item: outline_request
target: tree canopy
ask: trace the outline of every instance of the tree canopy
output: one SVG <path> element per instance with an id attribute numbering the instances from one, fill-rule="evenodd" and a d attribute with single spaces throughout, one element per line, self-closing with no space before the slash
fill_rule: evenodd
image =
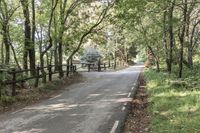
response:
<path id="1" fill-rule="evenodd" d="M 11 1 L 0 0 L 0 37 L 1 45 L 0 49 L 2 66 L 11 67 L 17 67 L 20 69 L 35 69 L 37 65 L 43 66 L 51 64 L 58 64 L 57 68 L 60 72 L 60 77 L 62 77 L 62 66 L 63 62 L 68 61 L 73 58 L 80 58 L 83 54 L 84 48 L 84 44 L 91 40 L 97 45 L 97 49 L 102 53 L 104 60 L 116 60 L 126 64 L 138 55 L 149 55 L 153 56 L 151 62 L 156 64 L 159 72 L 160 65 L 164 63 L 168 72 L 171 73 L 174 67 L 178 67 L 177 73 L 178 77 L 182 77 L 183 69 L 184 65 L 192 69 L 194 57 L 199 54 L 199 35 L 200 13 L 198 0 L 161 0 L 157 1 L 141 0 L 125 0 L 99 1 L 77 0 L 53 0 L 49 1 L 31 0 L 9 0 Z"/>

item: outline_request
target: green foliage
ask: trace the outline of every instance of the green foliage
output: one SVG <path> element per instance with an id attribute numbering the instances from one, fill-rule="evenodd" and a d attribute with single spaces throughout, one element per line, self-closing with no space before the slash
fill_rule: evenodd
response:
<path id="1" fill-rule="evenodd" d="M 14 103 L 16 99 L 14 97 L 6 96 L 2 96 L 0 99 L 0 105 L 4 106 L 8 106 Z"/>
<path id="2" fill-rule="evenodd" d="M 161 65 L 164 61 L 167 65 L 167 60 L 171 60 L 170 61 L 167 66 L 168 66 L 167 70 L 171 71 L 170 66 L 178 63 L 183 65 L 183 62 L 188 62 L 189 65 L 192 66 L 190 59 L 193 60 L 189 57 L 193 56 L 193 57 L 197 54 L 198 48 L 192 46 L 198 45 L 200 41 L 194 41 L 199 39 L 199 26 L 194 27 L 195 23 L 199 21 L 199 11 L 198 4 L 197 0 L 190 0 L 186 1 L 176 0 L 167 0 L 169 1 L 163 0 L 154 1 L 144 0 L 134 0 L 134 2 L 131 0 L 124 0 L 122 1 L 117 1 L 115 8 L 116 9 L 114 22 L 120 27 L 124 29 L 129 33 L 127 38 L 129 38 L 133 42 L 132 45 L 139 45 L 147 48 L 151 47 L 153 53 L 154 62 Z M 183 38 L 183 42 L 180 41 L 180 31 L 184 31 Z M 176 74 L 182 70 L 182 65 L 179 65 L 179 69 L 176 69 Z M 183 59 L 181 61 L 180 52 L 183 48 Z M 190 54 L 187 49 L 192 49 L 192 53 Z M 187 22 L 183 22 L 185 17 L 189 21 Z M 184 10 L 187 12 L 184 18 Z M 190 38 L 194 35 L 197 37 Z M 188 25 L 185 27 L 182 25 Z M 193 27 L 194 33 L 191 27 Z"/>
<path id="3" fill-rule="evenodd" d="M 177 80 L 175 75 L 173 74 L 170 75 L 164 72 L 157 73 L 155 70 L 149 69 L 145 71 L 145 77 L 147 81 L 147 87 L 150 94 L 150 105 L 149 109 L 152 114 L 152 121 L 150 127 L 153 133 L 163 132 L 164 133 L 179 133 L 200 132 L 199 122 L 200 120 L 200 84 L 199 86 L 200 73 L 199 71 L 200 67 L 197 65 L 192 71 L 188 69 L 185 70 L 185 78 Z"/>

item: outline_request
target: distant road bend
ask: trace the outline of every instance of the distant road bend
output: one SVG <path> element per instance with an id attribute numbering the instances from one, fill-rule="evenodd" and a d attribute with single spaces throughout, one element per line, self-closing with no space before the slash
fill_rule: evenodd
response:
<path id="1" fill-rule="evenodd" d="M 84 72 L 82 75 L 88 79 L 84 82 L 80 83 L 69 86 L 63 93 L 52 98 L 35 105 L 26 107 L 22 109 L 15 112 L 0 115 L 0 133 L 119 133 L 123 124 L 127 110 L 128 102 L 132 100 L 131 98 L 134 92 L 136 84 L 139 74 L 143 68 L 143 65 L 136 65 L 120 71 L 114 72 L 89 72 L 91 73 Z"/>

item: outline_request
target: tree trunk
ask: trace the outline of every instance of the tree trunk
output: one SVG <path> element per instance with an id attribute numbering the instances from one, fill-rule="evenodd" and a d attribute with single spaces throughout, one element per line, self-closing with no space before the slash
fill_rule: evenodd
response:
<path id="1" fill-rule="evenodd" d="M 186 29 L 187 17 L 187 11 L 188 9 L 187 0 L 185 0 L 184 8 L 183 11 L 183 15 L 184 17 L 181 32 L 179 35 L 180 45 L 180 50 L 179 65 L 179 70 L 178 77 L 181 78 L 182 78 L 183 68 L 183 56 L 184 50 L 185 36 Z"/>
<path id="2" fill-rule="evenodd" d="M 42 83 L 46 83 L 46 75 L 45 77 L 46 73 L 44 69 L 44 57 L 42 56 L 44 56 L 42 52 L 42 44 L 41 42 L 39 46 L 39 52 L 40 50 L 39 54 L 40 52 L 40 69 L 41 67 L 40 71 L 41 69 L 42 79 Z M 41 41 L 42 43 L 42 38 L 41 37 Z"/>
<path id="3" fill-rule="evenodd" d="M 25 45 L 24 49 L 23 58 L 23 69 L 28 69 L 28 57 L 27 59 L 28 55 L 27 47 Z"/>
<path id="4" fill-rule="evenodd" d="M 20 0 L 22 5 L 24 17 L 25 18 L 24 31 L 24 35 L 25 39 L 24 44 L 24 53 L 23 58 L 24 62 L 23 63 L 24 69 L 28 69 L 28 56 L 29 54 L 30 63 L 30 65 L 32 61 L 31 58 L 32 60 L 32 55 L 29 53 L 31 48 L 30 49 L 31 45 L 31 25 L 29 15 L 28 1 L 26 0 Z"/>
<path id="5" fill-rule="evenodd" d="M 193 50 L 192 52 L 192 46 L 190 44 L 189 40 L 190 34 L 189 36 L 190 24 L 190 13 L 191 12 L 187 11 L 186 16 L 186 24 L 185 28 L 186 28 L 185 38 L 185 42 L 188 48 L 188 64 L 189 68 L 192 68 L 193 63 L 192 60 L 192 56 L 191 58 L 192 54 Z"/>
<path id="6" fill-rule="evenodd" d="M 3 35 L 3 40 L 5 47 L 5 64 L 8 65 L 9 65 L 10 59 L 10 49 L 8 37 L 8 28 L 7 23 L 4 23 L 2 27 Z"/>
<path id="7" fill-rule="evenodd" d="M 161 72 L 160 71 L 159 59 L 158 56 L 156 56 L 151 46 L 148 45 L 148 48 L 153 56 L 156 64 L 157 70 L 157 72 Z"/>
<path id="8" fill-rule="evenodd" d="M 17 57 L 14 46 L 12 44 L 10 34 L 8 30 L 8 36 L 9 46 L 10 46 L 13 53 L 14 59 L 16 64 L 19 70 L 20 69 L 21 71 L 21 68 L 18 60 Z"/>
<path id="9" fill-rule="evenodd" d="M 59 77 L 62 78 L 64 76 L 62 67 L 63 61 L 63 52 L 62 47 L 63 43 L 62 45 L 62 40 L 60 40 L 58 48 L 59 58 L 58 59 L 58 63 L 59 67 L 58 65 L 59 71 Z"/>
<path id="10" fill-rule="evenodd" d="M 54 52 L 53 50 L 54 54 L 54 61 L 55 69 L 53 70 L 58 71 L 58 45 L 57 47 L 58 41 L 57 40 L 57 36 L 56 36 L 54 42 Z M 53 19 L 54 25 L 54 29 L 55 35 L 59 35 L 58 34 L 57 27 L 57 23 L 56 16 L 55 14 L 53 18 L 55 19 Z"/>
<path id="11" fill-rule="evenodd" d="M 48 67 L 50 65 L 50 61 L 49 54 L 47 51 L 46 56 L 46 63 Z"/>
<path id="12" fill-rule="evenodd" d="M 10 47 L 8 43 L 7 39 L 4 40 L 6 52 L 5 55 L 6 56 L 5 59 L 5 64 L 8 65 L 9 65 L 10 59 Z"/>
<path id="13" fill-rule="evenodd" d="M 2 40 L 1 47 L 1 63 L 4 64 L 4 44 Z"/>
<path id="14" fill-rule="evenodd" d="M 50 17 L 48 25 L 48 32 L 49 46 L 48 44 L 46 48 L 44 49 L 46 50 L 41 51 L 43 50 L 41 48 L 40 57 L 41 63 L 44 67 L 44 56 L 53 45 L 53 42 L 51 34 L 52 23 L 55 10 L 57 6 L 58 2 L 58 0 L 54 0 L 56 1 L 50 1 L 52 2 L 51 5 L 52 3 L 51 7 L 52 5 L 51 10 Z M 44 70 L 43 71 L 42 69 L 43 73 L 45 73 Z"/>
<path id="15" fill-rule="evenodd" d="M 128 63 L 128 59 L 127 56 L 128 58 L 127 54 L 128 56 L 127 47 L 125 43 L 124 46 L 124 62 L 126 66 Z"/>
<path id="16" fill-rule="evenodd" d="M 46 83 L 46 73 L 44 69 L 44 59 L 42 53 L 40 56 L 40 65 L 42 76 L 42 83 Z"/>
<path id="17" fill-rule="evenodd" d="M 165 9 L 163 16 L 164 17 L 163 20 L 163 41 L 165 49 L 165 57 L 166 55 L 165 59 L 167 70 L 170 74 L 171 73 L 171 69 L 169 60 L 169 56 L 167 42 L 167 24 L 166 26 L 167 18 L 167 10 Z"/>
<path id="18" fill-rule="evenodd" d="M 108 66 L 110 69 L 111 65 L 110 56 L 109 54 L 108 62 Z"/>
<path id="19" fill-rule="evenodd" d="M 49 65 L 52 65 L 53 55 L 53 51 L 50 52 Z"/>
<path id="20" fill-rule="evenodd" d="M 168 70 L 171 74 L 172 68 L 173 56 L 173 52 L 174 40 L 173 25 L 173 14 L 175 1 L 174 0 L 171 4 L 171 7 L 169 9 L 168 24 L 169 22 L 169 39 L 170 43 L 169 56 L 169 63 L 168 61 L 169 65 L 168 63 L 169 67 Z"/>
<path id="21" fill-rule="evenodd" d="M 181 78 L 182 78 L 183 64 L 183 42 L 181 42 L 180 54 L 179 61 L 179 72 L 178 77 Z"/>
<path id="22" fill-rule="evenodd" d="M 35 0 L 32 0 L 32 42 L 29 52 L 30 66 L 31 69 L 35 69 L 36 64 L 34 63 L 36 63 L 35 54 L 35 32 L 36 28 L 35 21 Z M 35 71 L 31 71 L 31 75 L 35 75 Z"/>
<path id="23" fill-rule="evenodd" d="M 57 43 L 53 45 L 55 45 L 54 55 L 54 59 L 55 71 L 58 71 L 58 52 Z"/>
<path id="24" fill-rule="evenodd" d="M 191 69 L 193 66 L 193 51 L 192 47 L 188 47 L 188 64 Z"/>
<path id="25" fill-rule="evenodd" d="M 114 52 L 114 71 L 116 69 L 117 65 L 116 52 L 115 50 Z"/>

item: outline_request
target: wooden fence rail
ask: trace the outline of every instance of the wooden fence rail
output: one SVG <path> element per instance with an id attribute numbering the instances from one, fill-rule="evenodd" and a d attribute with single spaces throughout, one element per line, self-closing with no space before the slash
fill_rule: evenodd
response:
<path id="1" fill-rule="evenodd" d="M 97 64 L 97 68 L 96 68 L 99 73 L 100 71 L 101 73 L 102 67 L 105 71 L 107 67 L 105 63 L 103 64 Z M 88 68 L 88 72 L 92 71 L 90 70 L 93 69 L 95 68 L 95 64 L 93 63 L 88 63 L 86 64 Z"/>
<path id="2" fill-rule="evenodd" d="M 0 77 L 4 73 L 9 75 L 9 79 L 2 81 L 0 79 L 0 98 L 1 96 L 1 87 L 3 86 L 10 85 L 11 87 L 11 95 L 14 96 L 16 95 L 16 91 L 17 83 L 25 83 L 25 82 L 30 80 L 34 80 L 34 86 L 37 87 L 38 87 L 39 83 L 39 80 L 42 78 L 46 79 L 46 77 L 48 77 L 48 81 L 52 81 L 52 76 L 55 74 L 57 74 L 61 72 L 55 69 L 59 66 L 54 65 L 49 65 L 44 67 L 37 66 L 36 69 L 32 69 L 18 70 L 14 68 L 10 70 L 0 70 Z M 61 65 L 63 68 L 66 67 L 66 69 L 62 70 L 62 73 L 66 75 L 66 77 L 69 77 L 70 73 L 74 73 L 77 72 L 77 65 L 80 65 L 78 64 L 74 64 L 68 65 L 69 63 Z M 105 63 L 104 64 L 100 64 L 100 62 L 99 62 L 96 69 L 100 72 L 102 69 L 102 67 L 105 71 L 107 67 Z M 87 64 L 86 64 L 88 68 L 88 72 L 95 68 L 95 64 L 89 63 Z M 33 71 L 35 72 L 34 76 L 30 76 L 32 75 L 28 73 L 30 73 Z M 59 78 L 61 78 L 60 76 Z"/>
<path id="3" fill-rule="evenodd" d="M 53 65 L 48 65 L 50 66 L 40 67 L 38 66 L 37 68 L 33 70 L 34 69 L 19 70 L 15 69 L 7 70 L 0 70 L 0 76 L 4 71 L 4 73 L 9 74 L 11 78 L 5 81 L 0 81 L 0 98 L 1 96 L 1 86 L 10 85 L 11 85 L 12 92 L 12 96 L 15 96 L 16 94 L 16 84 L 19 83 L 23 83 L 29 80 L 34 79 L 35 79 L 34 87 L 38 87 L 40 77 L 41 78 L 45 78 L 46 80 L 46 76 L 48 76 L 48 80 L 51 81 L 52 81 L 52 75 L 59 73 L 59 71 L 56 71 L 55 68 L 57 66 Z M 70 73 L 75 73 L 77 69 L 76 66 L 77 65 L 62 65 L 62 66 L 67 68 L 61 72 L 66 73 L 67 78 L 68 77 Z M 19 79 L 17 78 L 18 74 L 24 75 L 24 73 L 32 72 L 31 71 L 35 71 L 35 75 L 33 76 L 26 77 L 22 76 L 23 77 Z M 41 71 L 45 69 L 47 70 L 42 72 Z M 53 72 L 53 68 L 54 66 L 54 70 Z"/>

